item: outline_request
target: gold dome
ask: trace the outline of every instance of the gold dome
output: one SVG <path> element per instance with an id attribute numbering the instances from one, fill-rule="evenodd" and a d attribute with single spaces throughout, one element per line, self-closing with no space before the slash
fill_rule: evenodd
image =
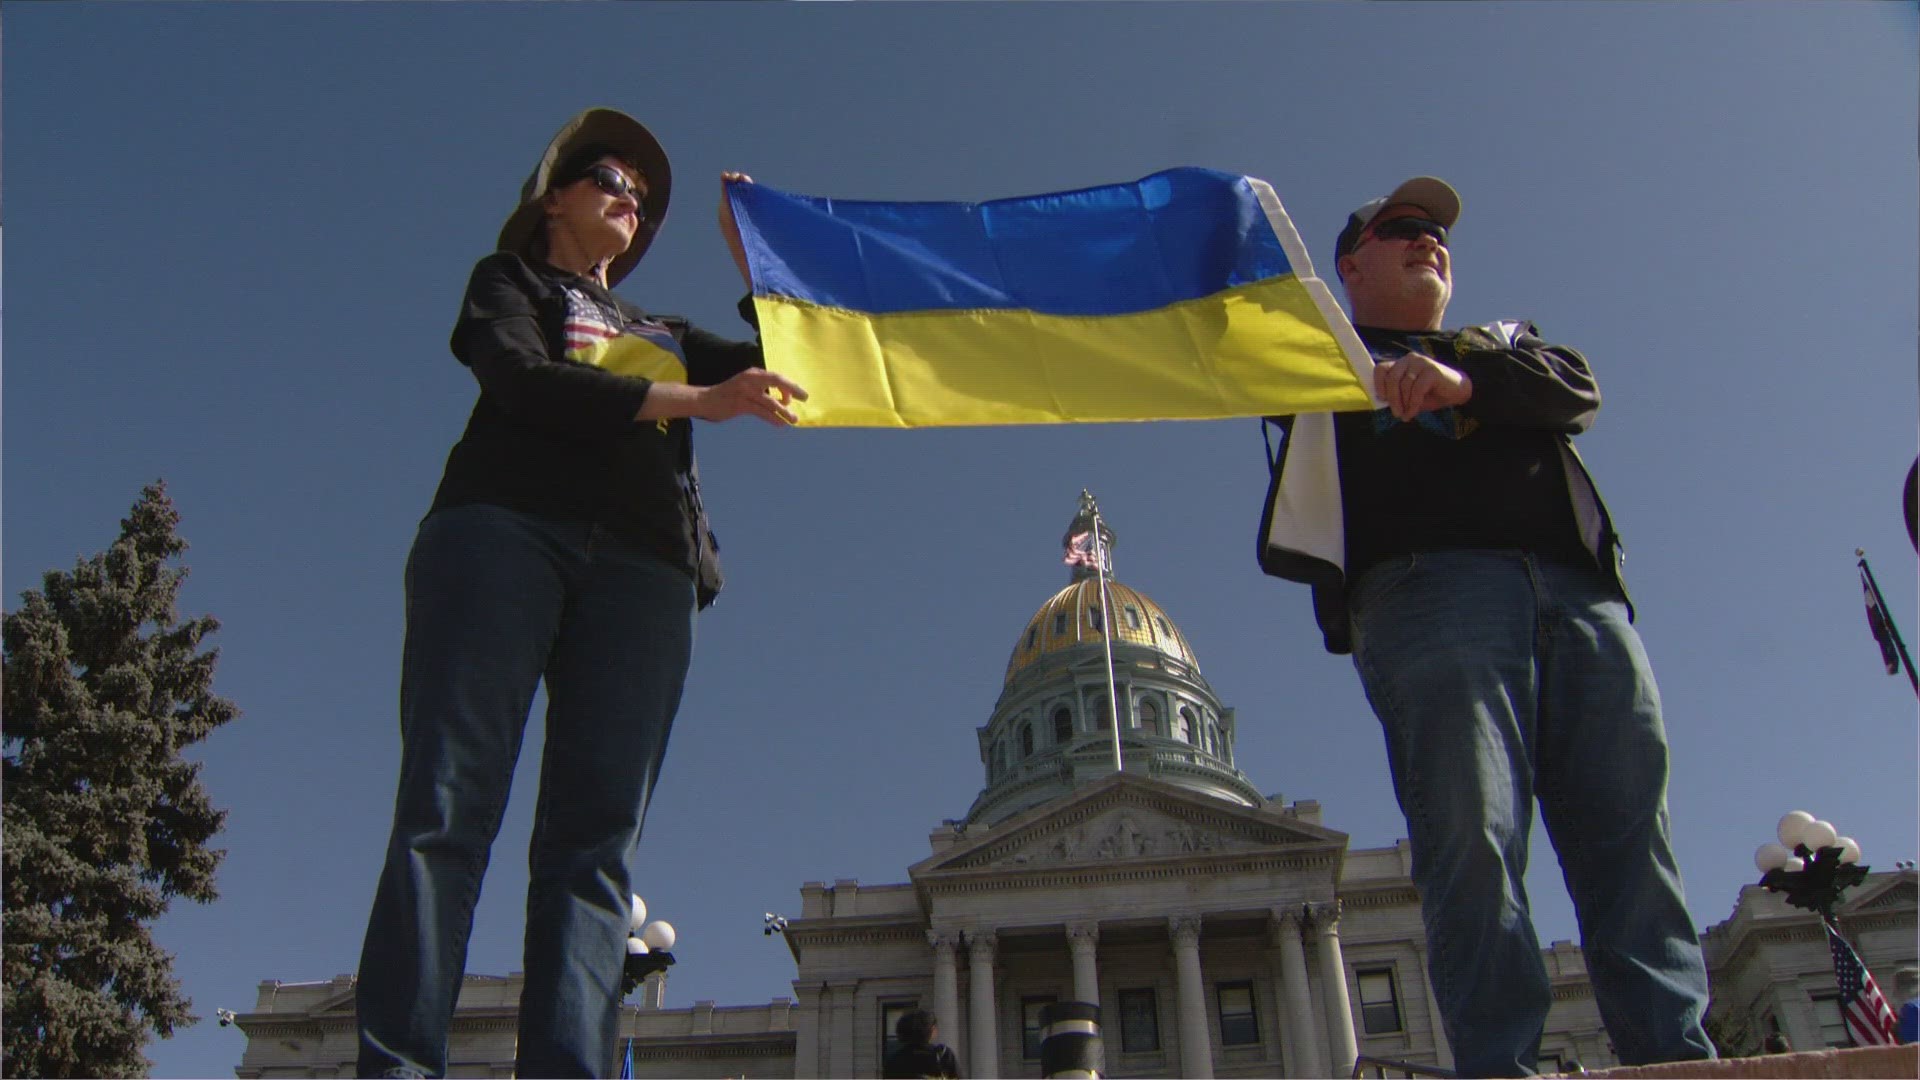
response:
<path id="1" fill-rule="evenodd" d="M 1040 606 L 1023 630 L 1009 659 L 1005 680 L 1010 683 L 1016 675 L 1041 657 L 1080 645 L 1101 645 L 1104 630 L 1100 614 L 1100 588 L 1098 578 L 1091 576 L 1068 585 Z M 1158 604 L 1128 586 L 1110 581 L 1107 586 L 1112 606 L 1120 615 L 1115 643 L 1152 648 L 1196 670 L 1199 664 L 1180 630 Z"/>

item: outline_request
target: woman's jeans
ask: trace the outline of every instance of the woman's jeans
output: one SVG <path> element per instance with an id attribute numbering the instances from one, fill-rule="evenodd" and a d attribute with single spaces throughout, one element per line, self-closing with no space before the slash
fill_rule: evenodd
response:
<path id="1" fill-rule="evenodd" d="M 401 689 L 402 756 L 395 819 L 360 961 L 357 995 L 361 1076 L 442 1076 L 447 1069 L 448 1028 L 462 982 L 474 907 L 504 808 L 536 685 L 544 678 L 550 704 L 531 848 L 516 1074 L 541 1077 L 610 1076 L 613 1066 L 617 1010 L 630 908 L 629 857 L 636 845 L 681 694 L 692 646 L 695 594 L 691 575 L 595 525 L 556 522 L 489 504 L 435 511 L 422 522 L 406 568 L 406 632 Z"/>
<path id="2" fill-rule="evenodd" d="M 1533 1072 L 1551 996 L 1523 885 L 1534 800 L 1562 865 L 1600 1013 L 1621 1061 L 1630 1065 L 1714 1056 L 1701 1024 L 1708 998 L 1704 965 L 1670 845 L 1665 794 L 1669 763 L 1657 687 L 1623 597 L 1601 571 L 1546 564 L 1519 552 L 1449 551 L 1394 558 L 1362 572 L 1350 591 L 1355 664 L 1383 730 L 1398 801 L 1406 817 L 1429 951 L 1429 974 L 1459 1076 L 1522 1076 Z"/>

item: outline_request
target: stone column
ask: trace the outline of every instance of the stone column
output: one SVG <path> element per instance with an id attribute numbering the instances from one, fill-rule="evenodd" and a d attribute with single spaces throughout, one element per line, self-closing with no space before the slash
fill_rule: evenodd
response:
<path id="1" fill-rule="evenodd" d="M 1340 904 L 1338 900 L 1311 905 L 1310 915 L 1317 950 L 1332 1059 L 1328 1075 L 1344 1076 L 1350 1074 L 1357 1052 L 1348 987 L 1338 931 Z"/>
<path id="2" fill-rule="evenodd" d="M 962 1064 L 968 1075 L 976 1080 L 996 1080 L 999 1068 L 995 1011 L 995 991 L 993 963 L 997 936 L 991 931 L 974 931 L 967 934 L 970 960 L 971 1010 L 968 1025 L 970 1039 L 968 1060 Z"/>
<path id="3" fill-rule="evenodd" d="M 1283 1062 L 1290 1076 L 1333 1076 L 1322 1063 L 1312 1017 L 1311 995 L 1302 941 L 1302 909 L 1288 907 L 1272 909 L 1271 941 L 1278 951 L 1274 964 L 1276 981 L 1279 988 L 1279 1029 L 1282 1033 Z"/>
<path id="4" fill-rule="evenodd" d="M 941 1041 L 951 1046 L 962 1046 L 963 1029 L 961 1025 L 958 1004 L 957 963 L 956 952 L 962 941 L 960 931 L 948 929 L 935 929 L 928 932 L 927 938 L 934 951 L 934 994 L 933 1009 L 939 1028 Z"/>
<path id="5" fill-rule="evenodd" d="M 836 1077 L 853 1076 L 855 1024 L 855 995 L 858 983 L 851 981 L 827 983 L 827 989 L 831 1002 L 831 1020 L 827 1058 L 830 1075 Z"/>
<path id="6" fill-rule="evenodd" d="M 1067 924 L 1066 931 L 1072 957 L 1074 1000 L 1096 1005 L 1100 1003 L 1096 956 L 1098 936 L 1098 922 L 1076 922 Z"/>
<path id="7" fill-rule="evenodd" d="M 800 984 L 796 980 L 795 989 L 797 999 L 796 1022 L 796 1048 L 794 1074 L 797 1080 L 808 1080 L 827 1075 L 820 1060 L 820 1037 L 823 1024 L 822 1005 L 824 996 L 821 984 Z"/>
<path id="8" fill-rule="evenodd" d="M 1178 1026 L 1180 1041 L 1180 1075 L 1191 1080 L 1210 1080 L 1213 1076 L 1204 987 L 1198 949 L 1201 921 L 1200 916 L 1174 916 L 1169 918 L 1169 928 L 1173 943 L 1176 965 L 1178 996 Z"/>

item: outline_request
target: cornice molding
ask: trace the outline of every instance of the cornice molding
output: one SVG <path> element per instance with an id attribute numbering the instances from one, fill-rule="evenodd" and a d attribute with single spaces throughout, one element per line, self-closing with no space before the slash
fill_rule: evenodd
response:
<path id="1" fill-rule="evenodd" d="M 1336 858 L 1332 851 L 1285 854 L 1254 853 L 1186 857 L 1198 861 L 1168 862 L 1144 866 L 1130 860 L 1040 871 L 1000 867 L 969 868 L 966 877 L 934 877 L 917 883 L 932 896 L 1148 881 L 1273 870 L 1302 871 L 1333 867 Z"/>
<path id="2" fill-rule="evenodd" d="M 916 921 L 912 923 L 861 927 L 827 927 L 795 931 L 790 925 L 785 935 L 798 946 L 826 946 L 896 942 L 929 944 L 925 925 Z"/>
<path id="3" fill-rule="evenodd" d="M 775 1057 L 792 1055 L 797 1042 L 795 1031 L 781 1032 L 696 1036 L 652 1037 L 635 1035 L 634 1055 L 635 1061 L 711 1060 L 738 1057 Z"/>
<path id="4" fill-rule="evenodd" d="M 1338 899 L 1349 909 L 1374 908 L 1419 903 L 1419 893 L 1409 884 L 1380 887 L 1374 887 L 1351 891 L 1343 889 L 1338 891 Z"/>

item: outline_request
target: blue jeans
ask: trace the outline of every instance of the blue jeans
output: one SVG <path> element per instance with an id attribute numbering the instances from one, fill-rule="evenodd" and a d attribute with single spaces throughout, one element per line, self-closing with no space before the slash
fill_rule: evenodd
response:
<path id="1" fill-rule="evenodd" d="M 394 823 L 361 956 L 357 995 L 361 1076 L 441 1076 L 446 1072 L 448 1029 L 463 977 L 473 911 L 507 798 L 536 684 L 544 677 L 548 696 L 547 731 L 531 844 L 517 1062 L 520 1077 L 612 1076 L 619 990 L 630 911 L 629 865 L 677 710 L 692 648 L 695 592 L 691 575 L 595 525 L 557 522 L 486 504 L 434 511 L 421 524 L 406 568 L 406 632 L 401 688 L 402 757 Z"/>
<path id="2" fill-rule="evenodd" d="M 1523 883 L 1536 799 L 1576 911 L 1584 954 L 1601 1015 L 1621 1061 L 1629 1065 L 1713 1057 L 1702 1023 L 1708 992 L 1703 961 L 1669 842 L 1666 790 L 1668 758 L 1657 687 L 1623 598 L 1600 571 L 1543 564 L 1520 552 L 1449 551 L 1394 558 L 1363 571 L 1350 590 L 1355 662 L 1369 701 L 1382 724 L 1398 802 L 1406 816 L 1428 947 L 1430 977 L 1459 1076 L 1524 1076 L 1533 1073 L 1551 997 Z"/>

